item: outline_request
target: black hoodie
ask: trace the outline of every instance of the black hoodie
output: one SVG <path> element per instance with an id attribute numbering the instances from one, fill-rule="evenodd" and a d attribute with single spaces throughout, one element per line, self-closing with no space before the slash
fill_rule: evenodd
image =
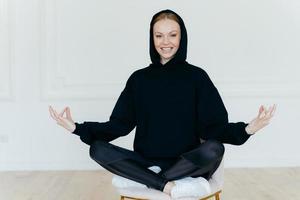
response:
<path id="1" fill-rule="evenodd" d="M 76 128 L 73 133 L 79 135 L 81 140 L 87 144 L 91 144 L 96 139 L 111 141 L 121 136 L 127 135 L 136 127 L 134 142 L 134 150 L 145 157 L 152 158 L 174 158 L 196 147 L 200 142 L 199 138 L 206 139 L 214 139 L 224 143 L 240 145 L 246 142 L 250 136 L 245 130 L 247 124 L 243 122 L 231 123 L 228 122 L 228 115 L 221 98 L 216 88 L 206 72 L 202 68 L 192 65 L 185 61 L 187 52 L 187 34 L 184 23 L 180 16 L 170 10 L 163 10 L 153 16 L 150 26 L 150 54 L 152 63 L 147 67 L 134 71 L 127 80 L 125 88 L 121 93 L 110 116 L 109 121 L 105 122 L 92 122 L 76 123 Z M 160 57 L 154 46 L 153 35 L 153 19 L 162 12 L 170 12 L 175 14 L 180 21 L 181 37 L 180 46 L 174 57 L 164 65 L 160 63 Z"/>

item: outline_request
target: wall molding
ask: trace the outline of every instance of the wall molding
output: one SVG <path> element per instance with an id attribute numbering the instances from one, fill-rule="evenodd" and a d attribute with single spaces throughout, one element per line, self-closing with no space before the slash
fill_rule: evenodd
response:
<path id="1" fill-rule="evenodd" d="M 14 91 L 13 93 L 14 87 L 12 74 L 13 72 L 13 46 L 14 42 L 13 40 L 14 36 L 12 28 L 14 24 L 12 22 L 12 12 L 11 7 L 8 0 L 0 0 L 0 31 L 1 29 L 0 36 L 0 67 L 1 65 L 0 72 L 0 101 L 13 101 L 14 97 Z"/>
<path id="2" fill-rule="evenodd" d="M 58 44 L 57 35 L 57 15 L 56 4 L 59 2 L 55 0 L 51 1 L 47 0 L 42 0 L 40 3 L 40 10 L 39 12 L 41 21 L 40 22 L 40 64 L 41 68 L 40 73 L 40 79 L 41 83 L 40 92 L 41 100 L 59 100 L 63 99 L 82 100 L 94 100 L 96 99 L 109 100 L 113 99 L 119 95 L 124 86 L 121 82 L 112 82 L 88 83 L 80 82 L 82 83 L 75 83 L 70 80 L 63 71 L 63 66 L 59 63 L 58 56 L 57 42 Z"/>

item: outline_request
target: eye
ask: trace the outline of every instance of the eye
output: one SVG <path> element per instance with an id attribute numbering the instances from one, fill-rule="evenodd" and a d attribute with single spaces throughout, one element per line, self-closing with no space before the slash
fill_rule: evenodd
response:
<path id="1" fill-rule="evenodd" d="M 177 36 L 177 34 L 173 34 L 170 36 L 175 37 Z"/>
<path id="2" fill-rule="evenodd" d="M 160 38 L 162 36 L 160 35 L 156 35 L 157 38 Z"/>

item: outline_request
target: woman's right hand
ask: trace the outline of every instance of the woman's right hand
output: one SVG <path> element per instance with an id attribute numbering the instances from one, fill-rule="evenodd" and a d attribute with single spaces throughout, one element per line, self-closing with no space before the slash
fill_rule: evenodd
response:
<path id="1" fill-rule="evenodd" d="M 76 126 L 71 116 L 70 109 L 69 107 L 64 108 L 59 115 L 50 105 L 49 108 L 50 115 L 57 123 L 58 124 L 66 129 L 72 133 L 75 130 Z M 66 112 L 66 117 L 64 117 L 64 115 Z"/>

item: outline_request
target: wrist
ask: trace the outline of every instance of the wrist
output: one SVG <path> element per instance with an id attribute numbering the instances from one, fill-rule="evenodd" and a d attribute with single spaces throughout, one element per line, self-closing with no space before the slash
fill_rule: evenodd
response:
<path id="1" fill-rule="evenodd" d="M 255 132 L 250 129 L 248 124 L 245 128 L 246 133 L 249 135 L 253 135 Z"/>
<path id="2" fill-rule="evenodd" d="M 76 128 L 76 124 L 74 122 L 71 127 L 71 128 L 70 132 L 73 133 L 74 133 L 74 132 Z"/>
<path id="3" fill-rule="evenodd" d="M 79 124 L 76 122 L 74 122 L 74 130 L 70 132 L 76 135 L 80 135 L 81 129 L 82 129 L 80 125 L 81 124 Z"/>

